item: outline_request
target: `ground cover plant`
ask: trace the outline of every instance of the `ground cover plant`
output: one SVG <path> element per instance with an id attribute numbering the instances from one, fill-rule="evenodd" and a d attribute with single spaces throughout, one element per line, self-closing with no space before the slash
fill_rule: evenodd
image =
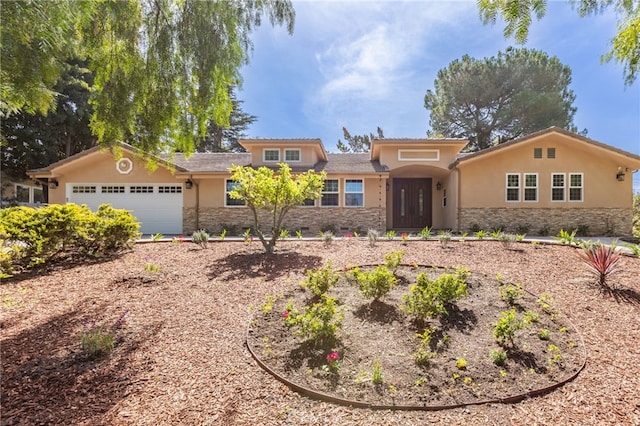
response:
<path id="1" fill-rule="evenodd" d="M 60 424 L 132 425 L 137 424 L 313 425 L 370 426 L 441 424 L 452 425 L 493 424 L 640 424 L 637 402 L 640 374 L 637 352 L 640 342 L 640 258 L 623 256 L 606 292 L 595 284 L 571 246 L 522 243 L 517 250 L 505 250 L 500 242 L 470 240 L 463 244 L 453 241 L 445 251 L 436 239 L 413 241 L 406 246 L 384 238 L 371 248 L 367 240 L 337 241 L 325 249 L 321 241 L 300 241 L 279 245 L 274 256 L 265 256 L 260 245 L 212 238 L 206 250 L 193 244 L 145 243 L 100 262 L 56 266 L 2 280 L 0 285 L 2 370 L 0 392 L 3 425 Z M 532 345 L 545 345 L 545 363 L 567 363 L 567 352 L 553 340 L 573 331 L 542 324 L 554 315 L 554 310 L 566 315 L 584 337 L 588 352 L 588 365 L 575 380 L 550 393 L 515 404 L 492 404 L 433 412 L 356 409 L 304 397 L 272 377 L 255 363 L 244 344 L 250 319 L 271 311 L 282 325 L 281 305 L 294 287 L 308 298 L 311 294 L 299 286 L 309 272 L 331 263 L 333 270 L 379 264 L 385 252 L 405 250 L 400 276 L 415 262 L 417 275 L 428 264 L 451 268 L 462 264 L 470 270 L 469 294 L 455 303 L 462 313 L 475 296 L 475 276 L 501 277 L 502 287 L 516 283 L 539 298 L 518 311 L 519 318 L 532 324 L 525 331 Z M 438 371 L 438 359 L 446 350 L 452 353 L 446 364 L 449 384 L 464 397 L 466 388 L 480 388 L 476 370 L 495 369 L 497 383 L 516 386 L 512 352 L 494 342 L 493 329 L 499 315 L 486 322 L 485 335 L 490 349 L 480 359 L 491 364 L 481 367 L 469 351 L 456 350 L 456 333 L 442 334 L 437 319 L 405 334 L 412 353 L 401 361 L 411 368 L 418 368 L 418 351 L 422 349 L 426 371 Z M 117 337 L 122 339 L 107 356 L 92 358 L 82 350 L 80 337 L 87 320 L 110 327 L 124 312 L 129 312 Z M 374 389 L 374 371 L 383 395 L 400 403 L 404 390 L 395 380 L 395 369 L 377 352 L 354 373 L 361 386 Z M 322 373 L 339 377 L 354 369 L 354 353 L 336 345 L 316 361 Z M 358 288 L 339 285 L 334 290 L 350 289 L 357 303 L 339 300 L 338 307 L 361 307 L 362 320 L 376 319 Z M 395 303 L 410 284 L 401 279 L 393 290 L 379 302 L 381 307 Z M 433 378 L 425 374 L 411 384 L 420 392 L 427 392 Z M 499 296 L 497 290 L 493 301 L 501 312 L 511 308 Z M 340 330 L 341 339 L 349 338 L 347 311 Z M 382 356 L 397 354 L 397 346 L 386 342 Z M 259 353 L 277 352 L 278 347 L 267 340 Z M 158 273 L 145 273 L 146 262 L 158 264 Z M 538 331 L 548 329 L 550 341 L 541 340 Z M 464 369 L 458 369 L 458 358 L 468 362 Z M 480 311 L 475 315 L 483 321 L 487 314 Z M 395 309 L 381 318 L 394 318 Z M 449 308 L 450 319 L 458 310 Z M 306 307 L 306 299 L 295 306 Z"/>
<path id="2" fill-rule="evenodd" d="M 585 360 L 580 336 L 561 313 L 550 307 L 544 312 L 534 296 L 523 291 L 519 285 L 505 284 L 481 274 L 474 274 L 465 267 L 437 268 L 425 265 L 399 264 L 405 252 L 386 253 L 379 265 L 354 267 L 334 276 L 333 286 L 323 286 L 321 302 L 317 302 L 318 292 L 306 282 L 300 287 L 294 286 L 277 300 L 269 312 L 258 313 L 252 321 L 248 342 L 256 355 L 271 369 L 284 378 L 311 390 L 362 403 L 377 405 L 446 405 L 507 398 L 551 386 L 577 373 Z M 328 356 L 340 358 L 339 367 L 327 363 Z M 310 278 L 327 272 L 324 267 L 308 273 Z M 304 313 L 299 312 L 298 305 L 305 305 Z"/>

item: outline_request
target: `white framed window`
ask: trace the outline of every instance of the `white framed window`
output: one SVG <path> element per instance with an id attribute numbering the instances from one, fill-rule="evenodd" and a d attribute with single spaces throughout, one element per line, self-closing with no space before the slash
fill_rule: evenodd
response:
<path id="1" fill-rule="evenodd" d="M 526 202 L 538 202 L 538 173 L 523 173 L 524 192 L 523 199 Z"/>
<path id="2" fill-rule="evenodd" d="M 266 162 L 279 162 L 280 160 L 280 150 L 278 149 L 265 148 L 264 150 L 263 148 L 263 161 Z"/>
<path id="3" fill-rule="evenodd" d="M 15 186 L 15 197 L 16 201 L 26 203 L 40 203 L 44 202 L 44 193 L 41 187 L 17 184 Z"/>
<path id="4" fill-rule="evenodd" d="M 565 201 L 565 188 L 566 184 L 565 179 L 565 173 L 552 173 L 551 180 L 551 201 L 557 202 L 561 202 Z"/>
<path id="5" fill-rule="evenodd" d="M 583 173 L 569 173 L 569 202 L 583 202 Z"/>
<path id="6" fill-rule="evenodd" d="M 506 202 L 516 202 L 520 201 L 520 173 L 506 173 Z"/>
<path id="7" fill-rule="evenodd" d="M 246 205 L 245 200 L 243 199 L 236 199 L 232 198 L 229 194 L 233 189 L 239 185 L 239 183 L 234 181 L 228 178 L 225 182 L 225 207 L 242 207 Z"/>
<path id="8" fill-rule="evenodd" d="M 300 162 L 301 160 L 301 150 L 296 148 L 297 149 L 285 149 L 284 152 L 284 158 L 285 162 Z"/>
<path id="9" fill-rule="evenodd" d="M 436 149 L 398 149 L 398 161 L 440 161 L 440 150 Z"/>
<path id="10" fill-rule="evenodd" d="M 344 202 L 345 207 L 364 207 L 364 183 L 363 179 L 345 179 Z"/>
<path id="11" fill-rule="evenodd" d="M 339 206 L 339 179 L 326 179 L 324 182 L 321 199 L 320 205 L 324 207 L 330 206 L 335 207 Z"/>

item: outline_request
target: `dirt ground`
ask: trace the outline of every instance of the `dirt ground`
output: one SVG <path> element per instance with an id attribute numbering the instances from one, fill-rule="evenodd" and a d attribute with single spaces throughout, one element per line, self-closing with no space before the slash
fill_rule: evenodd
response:
<path id="1" fill-rule="evenodd" d="M 319 241 L 284 241 L 275 255 L 266 258 L 257 243 L 213 242 L 205 251 L 190 243 L 142 243 L 118 257 L 100 262 L 63 266 L 2 282 L 0 289 L 2 308 L 0 345 L 2 354 L 1 424 L 167 425 L 172 424 L 251 425 L 299 425 L 538 424 L 640 424 L 640 258 L 624 257 L 611 291 L 604 292 L 590 282 L 586 269 L 578 260 L 575 247 L 518 243 L 517 250 L 507 250 L 497 241 L 452 242 L 446 250 L 436 241 L 383 241 L 373 248 L 363 239 L 337 240 L 327 249 Z M 248 325 L 268 295 L 293 294 L 308 269 L 321 267 L 329 260 L 337 270 L 347 266 L 379 263 L 390 250 L 405 250 L 405 261 L 444 267 L 466 266 L 476 278 L 473 285 L 480 290 L 479 277 L 484 276 L 488 282 L 499 273 L 504 281 L 519 283 L 534 296 L 549 292 L 562 316 L 583 337 L 587 355 L 586 367 L 575 379 L 550 393 L 511 404 L 498 403 L 431 412 L 353 408 L 312 399 L 293 391 L 259 367 L 245 345 Z M 80 333 L 87 324 L 112 324 L 126 311 L 125 322 L 120 332 L 122 341 L 108 357 L 89 359 L 80 349 Z M 464 356 L 469 362 L 468 370 L 460 373 L 460 382 L 468 374 L 478 385 L 486 368 L 468 351 L 451 353 L 448 358 Z M 474 396 L 463 383 L 449 386 L 465 398 Z M 384 363 L 383 370 L 388 381 L 393 380 L 392 364 Z M 390 383 L 403 393 L 399 383 L 388 382 L 381 401 L 387 401 Z M 451 359 L 443 373 L 453 376 L 455 366 Z M 343 366 L 346 372 L 350 356 L 346 355 Z M 365 317 L 372 312 L 365 309 L 359 313 Z M 460 310 L 471 309 L 461 301 Z"/>

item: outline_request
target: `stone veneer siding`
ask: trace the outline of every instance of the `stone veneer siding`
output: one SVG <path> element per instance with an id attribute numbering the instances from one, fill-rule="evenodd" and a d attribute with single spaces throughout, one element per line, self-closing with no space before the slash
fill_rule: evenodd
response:
<path id="1" fill-rule="evenodd" d="M 302 229 L 302 233 L 307 236 L 316 235 L 325 225 L 333 225 L 337 233 L 350 232 L 358 229 L 364 233 L 369 229 L 376 229 L 384 232 L 386 228 L 386 213 L 384 208 L 295 208 L 286 215 L 282 225 L 293 234 L 297 230 Z M 220 207 L 218 208 L 201 208 L 199 212 L 199 219 L 198 228 L 207 230 L 211 233 L 220 233 L 222 224 L 235 225 L 240 233 L 243 228 L 253 227 L 253 219 L 251 211 L 246 208 L 230 208 Z M 195 208 L 183 208 L 183 232 L 188 235 L 196 231 Z M 271 222 L 266 214 L 261 214 L 261 222 L 266 224 Z"/>
<path id="2" fill-rule="evenodd" d="M 532 235 L 540 235 L 544 234 L 541 230 L 547 229 L 546 235 L 557 235 L 560 229 L 568 230 L 579 229 L 586 226 L 588 236 L 627 236 L 632 234 L 632 217 L 633 213 L 631 209 L 609 208 L 573 208 L 569 209 L 551 208 L 459 208 L 459 231 L 468 231 L 475 225 L 487 231 L 501 227 L 508 232 L 517 232 L 519 227 L 528 227 L 527 234 Z"/>

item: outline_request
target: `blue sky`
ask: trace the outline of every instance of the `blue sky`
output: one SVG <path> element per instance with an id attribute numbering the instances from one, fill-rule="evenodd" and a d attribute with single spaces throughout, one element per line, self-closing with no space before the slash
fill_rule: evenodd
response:
<path id="1" fill-rule="evenodd" d="M 252 35 L 254 50 L 250 62 L 242 71 L 244 84 L 237 97 L 244 102 L 242 110 L 259 118 L 248 131 L 248 137 L 279 138 L 321 138 L 327 149 L 333 152 L 344 126 L 353 134 L 373 133 L 378 125 L 383 129 L 386 137 L 424 137 L 429 127 L 429 113 L 424 107 L 425 91 L 432 88 L 438 71 L 465 54 L 478 58 L 493 56 L 509 46 L 517 46 L 513 40 L 506 40 L 503 35 L 503 24 L 482 25 L 475 1 L 388 1 L 294 1 L 296 19 L 294 35 L 290 35 L 282 28 L 274 28 L 266 23 Z M 572 69 L 571 89 L 575 92 L 577 112 L 573 121 L 579 129 L 587 129 L 590 138 L 640 155 L 640 80 L 630 87 L 624 85 L 622 66 L 613 62 L 601 64 L 600 57 L 609 50 L 609 41 L 615 35 L 617 19 L 613 10 L 597 16 L 580 18 L 567 2 L 549 1 L 547 14 L 542 20 L 533 22 L 526 47 L 539 49 L 557 57 Z M 640 191 L 640 171 L 634 175 L 634 187 Z"/>

